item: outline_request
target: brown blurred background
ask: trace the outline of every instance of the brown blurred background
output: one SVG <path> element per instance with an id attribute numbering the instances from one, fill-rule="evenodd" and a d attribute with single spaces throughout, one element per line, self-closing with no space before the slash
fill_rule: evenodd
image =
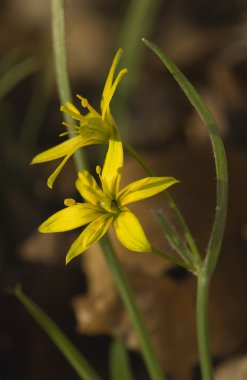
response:
<path id="1" fill-rule="evenodd" d="M 121 84 L 112 106 L 112 111 L 128 142 L 132 144 L 158 174 L 176 176 L 182 183 L 172 191 L 203 253 L 212 227 L 215 199 L 215 178 L 212 155 L 206 130 L 182 93 L 159 60 L 141 43 L 141 37 L 148 37 L 166 51 L 197 88 L 216 117 L 227 148 L 230 177 L 230 201 L 226 233 L 220 261 L 213 282 L 210 303 L 210 314 L 212 351 L 215 365 L 220 368 L 227 361 L 226 370 L 218 369 L 217 380 L 247 379 L 245 355 L 247 351 L 247 247 L 246 186 L 247 142 L 247 5 L 245 0 L 201 1 L 190 0 L 156 1 L 140 29 L 135 48 L 137 52 L 133 66 L 130 48 L 132 37 L 127 35 L 129 10 L 134 1 L 115 0 L 66 0 L 66 19 L 69 71 L 73 94 L 82 94 L 98 110 L 101 93 L 108 70 L 115 52 L 120 45 L 125 49 L 121 65 L 129 64 L 129 77 Z M 69 336 L 104 378 L 109 379 L 108 354 L 111 337 L 118 337 L 131 348 L 130 357 L 138 379 L 147 379 L 145 370 L 136 351 L 138 344 L 98 248 L 94 246 L 87 254 L 64 267 L 65 254 L 77 231 L 53 235 L 40 235 L 36 228 L 47 216 L 63 207 L 63 199 L 69 197 L 79 199 L 74 189 L 76 174 L 72 160 L 65 166 L 52 191 L 47 188 L 45 181 L 57 163 L 52 163 L 31 167 L 29 163 L 35 154 L 58 143 L 58 135 L 63 129 L 55 78 L 52 53 L 50 0 L 0 0 L 0 104 L 1 214 L 0 267 L 1 273 L 0 326 L 0 378 L 4 380 L 77 379 L 76 375 L 54 345 L 18 302 L 4 293 L 6 287 L 21 283 L 25 292 L 43 308 Z M 153 337 L 158 354 L 172 380 L 200 379 L 194 327 L 195 283 L 191 276 L 153 257 L 127 252 L 119 247 L 118 252 L 135 291 Z M 168 249 L 161 232 L 149 209 L 162 208 L 170 214 L 160 197 L 152 201 L 137 205 L 136 209 L 151 240 Z M 125 182 L 143 177 L 144 173 L 126 154 Z M 98 149 L 91 147 L 87 151 L 92 168 L 99 162 Z M 229 367 L 233 358 L 234 375 Z"/>

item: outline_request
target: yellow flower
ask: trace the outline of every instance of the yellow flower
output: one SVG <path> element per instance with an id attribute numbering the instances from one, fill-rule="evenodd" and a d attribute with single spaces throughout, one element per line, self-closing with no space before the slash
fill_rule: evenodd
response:
<path id="1" fill-rule="evenodd" d="M 103 90 L 101 102 L 101 113 L 99 113 L 88 103 L 87 99 L 79 95 L 76 96 L 81 100 L 82 107 L 87 109 L 88 112 L 84 115 L 71 103 L 67 101 L 66 106 L 61 106 L 61 110 L 77 121 L 78 125 L 62 123 L 70 128 L 70 132 L 63 133 L 59 136 L 63 136 L 69 133 L 75 135 L 66 141 L 35 156 L 31 163 L 33 164 L 46 162 L 64 157 L 64 158 L 60 164 L 48 179 L 47 183 L 50 188 L 52 188 L 54 181 L 69 158 L 73 155 L 75 151 L 82 147 L 89 145 L 107 143 L 113 127 L 116 125 L 110 111 L 110 102 L 121 79 L 126 73 L 128 69 L 122 69 L 113 81 L 114 74 L 122 53 L 122 49 L 119 49 L 115 56 L 112 64 Z"/>
<path id="2" fill-rule="evenodd" d="M 79 173 L 76 183 L 77 189 L 86 202 L 84 203 L 77 203 L 72 199 L 65 200 L 65 203 L 68 207 L 56 213 L 49 218 L 39 227 L 39 231 L 45 233 L 61 232 L 71 230 L 88 224 L 88 225 L 70 247 L 66 257 L 66 263 L 85 251 L 89 247 L 103 237 L 112 224 L 115 229 L 116 235 L 121 243 L 129 250 L 141 252 L 152 252 L 152 247 L 146 236 L 138 219 L 126 206 L 131 203 L 150 197 L 162 191 L 178 181 L 172 177 L 148 177 L 134 182 L 119 190 L 123 166 L 123 148 L 117 130 L 113 130 L 109 142 L 109 146 L 102 172 L 99 166 L 96 167 L 96 171 L 100 178 L 101 186 L 99 186 L 91 174 L 86 170 Z"/>

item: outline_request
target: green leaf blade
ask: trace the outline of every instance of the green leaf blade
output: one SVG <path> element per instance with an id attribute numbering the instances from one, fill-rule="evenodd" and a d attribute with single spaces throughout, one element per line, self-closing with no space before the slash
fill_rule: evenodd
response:
<path id="1" fill-rule="evenodd" d="M 165 237 L 173 250 L 175 250 L 180 257 L 181 257 L 184 262 L 193 268 L 196 268 L 200 263 L 199 258 L 193 254 L 185 243 L 181 238 L 175 228 L 166 217 L 162 211 L 160 210 L 154 210 L 153 213 L 155 217 L 162 229 L 164 233 Z"/>
<path id="2" fill-rule="evenodd" d="M 123 344 L 118 340 L 114 340 L 111 345 L 110 350 L 110 368 L 111 380 L 134 380 L 133 374 L 130 367 L 129 359 L 127 351 Z"/>
<path id="3" fill-rule="evenodd" d="M 48 315 L 36 304 L 26 295 L 23 293 L 20 286 L 16 286 L 15 289 L 10 289 L 9 293 L 16 296 L 17 298 L 23 305 L 35 320 L 46 333 L 53 342 L 71 365 L 78 375 L 80 379 L 87 380 L 101 380 L 97 374 L 87 361 L 73 344 L 60 329 Z"/>
<path id="4" fill-rule="evenodd" d="M 33 73 L 38 70 L 38 65 L 35 59 L 31 57 L 25 59 L 24 60 L 13 65 L 5 72 L 0 76 L 0 100 L 1 102 L 4 98 L 4 97 L 8 95 L 8 93 L 12 91 L 20 82 Z"/>
<path id="5" fill-rule="evenodd" d="M 165 53 L 154 44 L 144 39 L 141 40 L 159 57 L 179 85 L 182 90 L 201 118 L 207 129 L 211 140 L 214 156 L 216 170 L 217 184 L 216 192 L 217 196 L 214 222 L 210 238 L 208 244 L 205 262 L 205 266 L 208 276 L 211 277 L 217 263 L 222 243 L 225 226 L 227 212 L 228 194 L 228 173 L 226 155 L 223 142 L 215 119 L 197 91 L 175 64 Z"/>

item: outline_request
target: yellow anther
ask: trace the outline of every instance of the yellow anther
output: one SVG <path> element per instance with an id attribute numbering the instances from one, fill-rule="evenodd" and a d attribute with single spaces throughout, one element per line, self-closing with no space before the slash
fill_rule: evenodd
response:
<path id="1" fill-rule="evenodd" d="M 64 205 L 69 207 L 75 205 L 76 203 L 76 201 L 72 198 L 68 198 L 64 200 Z"/>
<path id="2" fill-rule="evenodd" d="M 99 176 L 101 173 L 101 168 L 98 164 L 96 167 L 96 172 Z"/>
<path id="3" fill-rule="evenodd" d="M 88 108 L 88 100 L 86 98 L 82 98 L 81 102 L 82 106 L 86 108 L 87 106 Z"/>
<path id="4" fill-rule="evenodd" d="M 77 98 L 81 100 L 81 103 L 84 108 L 87 108 L 88 106 L 88 100 L 80 95 L 79 94 L 75 95 L 77 96 Z"/>

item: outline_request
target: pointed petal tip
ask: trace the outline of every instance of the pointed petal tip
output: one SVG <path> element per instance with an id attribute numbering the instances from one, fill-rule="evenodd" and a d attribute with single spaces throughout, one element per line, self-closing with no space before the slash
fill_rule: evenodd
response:
<path id="1" fill-rule="evenodd" d="M 41 233 L 48 233 L 49 232 L 45 226 L 45 223 L 43 223 L 38 227 L 38 231 Z"/>
<path id="2" fill-rule="evenodd" d="M 43 233 L 50 233 L 48 234 L 52 233 L 57 232 L 53 230 L 50 223 L 48 221 L 49 218 L 43 222 L 38 228 L 38 232 Z"/>
<path id="3" fill-rule="evenodd" d="M 118 63 L 123 53 L 123 49 L 120 47 L 117 51 L 115 55 L 114 59 L 117 59 L 117 63 Z"/>
<path id="4" fill-rule="evenodd" d="M 47 185 L 49 189 L 52 189 L 53 187 L 54 180 L 50 177 L 52 176 L 50 176 L 47 181 Z"/>
<path id="5" fill-rule="evenodd" d="M 65 260 L 65 265 L 67 265 L 71 262 L 72 258 L 68 256 L 68 255 L 67 253 Z"/>
<path id="6" fill-rule="evenodd" d="M 67 265 L 74 259 L 78 256 L 79 256 L 85 252 L 85 250 L 79 253 L 75 251 L 70 251 L 70 249 L 66 255 L 65 260 L 65 265 Z"/>
<path id="7" fill-rule="evenodd" d="M 171 184 L 181 183 L 181 180 L 175 179 L 177 178 L 172 178 L 171 181 L 172 183 Z"/>
<path id="8" fill-rule="evenodd" d="M 30 165 L 41 163 L 43 162 L 40 158 L 41 153 L 40 153 L 34 157 L 33 158 L 30 163 Z"/>

